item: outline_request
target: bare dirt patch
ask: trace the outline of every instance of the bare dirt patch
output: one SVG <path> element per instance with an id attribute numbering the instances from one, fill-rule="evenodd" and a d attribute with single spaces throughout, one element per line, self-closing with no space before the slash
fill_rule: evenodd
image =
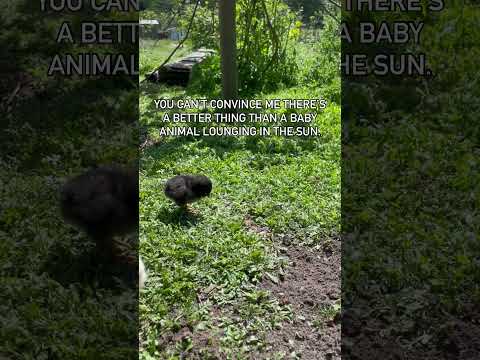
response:
<path id="1" fill-rule="evenodd" d="M 269 351 L 265 356 L 278 355 L 298 357 L 302 359 L 340 359 L 341 327 L 340 322 L 341 272 L 340 239 L 334 239 L 324 251 L 315 251 L 305 247 L 292 245 L 282 248 L 282 252 L 289 260 L 289 266 L 278 281 L 273 281 L 269 278 L 264 279 L 261 284 L 262 288 L 269 291 L 280 303 L 290 305 L 294 316 L 293 321 L 284 323 L 282 327 L 274 330 L 267 334 L 266 338 Z"/>
<path id="2" fill-rule="evenodd" d="M 365 300 L 357 300 L 354 307 L 350 307 L 343 315 L 343 359 L 351 359 L 414 360 L 418 359 L 431 360 L 443 359 L 450 360 L 471 360 L 480 358 L 480 318 L 478 310 L 469 311 L 464 309 L 455 317 L 436 308 L 434 299 L 429 297 L 425 291 L 416 291 L 411 288 L 409 297 L 402 296 L 403 307 L 414 305 L 421 310 L 413 315 L 403 310 L 401 306 L 384 303 L 380 304 Z"/>

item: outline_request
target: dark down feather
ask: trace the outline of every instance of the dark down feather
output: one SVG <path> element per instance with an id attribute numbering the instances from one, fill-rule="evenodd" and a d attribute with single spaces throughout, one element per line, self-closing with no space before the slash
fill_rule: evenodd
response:
<path id="1" fill-rule="evenodd" d="M 138 206 L 138 173 L 136 169 L 129 171 L 116 167 L 101 166 L 88 171 L 70 180 L 64 185 L 61 195 L 61 209 L 63 217 L 69 222 L 83 230 L 96 241 L 97 245 L 110 252 L 112 245 L 112 236 L 123 235 L 133 230 L 138 224 L 139 211 Z"/>
<path id="2" fill-rule="evenodd" d="M 212 190 L 212 182 L 208 177 L 201 175 L 178 175 L 167 181 L 165 188 L 165 195 L 174 201 L 177 205 L 182 206 L 195 201 L 210 194 Z"/>

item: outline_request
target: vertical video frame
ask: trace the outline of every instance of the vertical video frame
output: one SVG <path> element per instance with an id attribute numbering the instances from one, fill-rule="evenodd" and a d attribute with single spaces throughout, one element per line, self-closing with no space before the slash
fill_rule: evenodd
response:
<path id="1" fill-rule="evenodd" d="M 140 219 L 139 250 L 146 280 L 140 292 L 139 335 L 140 358 L 195 358 L 208 359 L 239 358 L 262 359 L 267 358 L 340 359 L 341 278 L 340 213 L 341 106 L 339 6 L 313 1 L 264 0 L 210 1 L 144 1 L 140 16 L 140 99 Z"/>

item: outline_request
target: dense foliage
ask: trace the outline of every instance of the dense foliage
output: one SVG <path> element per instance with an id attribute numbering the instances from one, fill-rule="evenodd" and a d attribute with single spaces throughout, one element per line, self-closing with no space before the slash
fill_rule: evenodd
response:
<path id="1" fill-rule="evenodd" d="M 81 172 L 91 165 L 114 162 L 127 164 L 137 158 L 138 130 L 136 125 L 138 97 L 137 80 L 127 77 L 79 77 L 47 76 L 48 66 L 55 53 L 91 51 L 103 52 L 137 52 L 136 45 L 91 47 L 54 42 L 62 21 L 70 21 L 73 29 L 77 29 L 81 21 L 94 20 L 91 12 L 65 13 L 42 12 L 28 0 L 1 1 L 0 21 L 3 25 L 0 40 L 2 51 L 0 58 L 0 109 L 2 113 L 1 129 L 0 192 L 0 309 L 0 359 L 63 359 L 96 358 L 100 353 L 104 359 L 117 359 L 136 354 L 136 315 L 138 310 L 137 291 L 126 287 L 122 280 L 114 284 L 105 280 L 106 268 L 96 268 L 90 257 L 93 248 L 88 238 L 63 222 L 59 215 L 59 190 L 65 178 Z M 137 14 L 110 13 L 97 15 L 96 19 L 119 21 L 137 19 Z"/>
<path id="2" fill-rule="evenodd" d="M 239 77 L 240 82 L 239 89 L 240 94 L 244 96 L 260 91 L 272 91 L 282 85 L 292 85 L 297 71 L 294 46 L 300 32 L 299 28 L 301 24 L 294 13 L 281 0 L 267 0 L 261 1 L 243 0 L 237 2 L 237 54 Z M 194 48 L 205 47 L 219 50 L 218 17 L 218 12 L 215 7 L 208 3 L 198 10 L 195 17 L 190 39 Z M 216 70 L 219 66 L 219 58 L 203 65 L 205 73 L 216 74 Z M 181 23 L 183 27 L 187 28 L 190 17 L 186 16 Z M 191 8 L 188 12 L 190 16 L 192 9 Z"/>
<path id="3" fill-rule="evenodd" d="M 478 347 L 471 338 L 457 335 L 478 332 L 477 320 L 480 299 L 478 261 L 479 257 L 478 234 L 478 198 L 479 190 L 478 141 L 480 129 L 477 117 L 480 108 L 479 95 L 478 56 L 479 8 L 453 1 L 443 12 L 419 15 L 425 22 L 421 45 L 405 44 L 398 51 L 420 51 L 425 53 L 435 76 L 430 78 L 392 76 L 379 78 L 342 79 L 343 144 L 342 185 L 342 229 L 345 233 L 343 248 L 343 275 L 344 307 L 354 319 L 347 324 L 355 328 L 355 321 L 362 323 L 362 340 L 349 348 L 352 352 L 366 350 L 361 357 L 375 358 L 394 346 L 408 358 L 443 358 L 447 352 L 460 359 L 465 348 L 473 349 L 474 357 L 478 357 Z M 364 329 L 371 327 L 383 330 L 365 336 Z M 370 48 L 371 52 L 379 51 L 379 46 Z M 410 21 L 412 15 L 403 14 Z"/>
<path id="4" fill-rule="evenodd" d="M 326 78 L 332 78 L 338 70 L 336 66 L 338 59 L 335 54 L 339 52 L 340 41 L 335 31 L 337 26 L 329 16 L 325 16 L 326 39 L 312 38 L 311 42 L 315 52 L 319 57 L 311 63 L 299 66 L 296 46 L 300 37 L 305 35 L 300 13 L 294 11 L 282 0 L 238 0 L 237 5 L 237 58 L 240 84 L 239 91 L 242 96 L 251 96 L 259 92 L 266 92 L 301 83 L 309 83 L 313 86 L 319 83 L 326 84 Z M 194 48 L 206 47 L 219 50 L 218 17 L 217 1 L 204 1 L 196 10 L 188 40 Z M 219 79 L 218 75 L 219 57 L 210 60 L 202 65 L 203 69 L 197 71 L 192 88 L 199 92 L 208 92 L 219 95 Z M 169 10 L 169 14 L 177 14 L 176 24 L 185 30 L 189 28 L 195 5 L 186 5 L 182 2 L 177 8 Z M 318 37 L 320 26 L 314 25 L 308 29 Z M 165 18 L 165 11 L 159 11 L 158 18 Z M 151 18 L 153 5 L 145 15 Z M 323 71 L 324 67 L 329 68 L 328 74 Z M 208 79 L 204 74 L 209 74 L 213 79 Z M 335 47 L 328 50 L 328 46 Z"/>

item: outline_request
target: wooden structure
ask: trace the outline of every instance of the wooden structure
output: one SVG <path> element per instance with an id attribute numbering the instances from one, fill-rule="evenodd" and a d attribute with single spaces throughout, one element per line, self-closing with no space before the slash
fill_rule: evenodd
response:
<path id="1" fill-rule="evenodd" d="M 165 83 L 172 85 L 177 85 L 186 86 L 190 79 L 192 71 L 194 66 L 200 63 L 215 52 L 214 50 L 201 48 L 173 63 L 169 63 L 158 69 L 146 78 L 150 81 Z"/>
<path id="2" fill-rule="evenodd" d="M 144 39 L 148 37 L 153 38 L 155 38 L 157 33 L 161 30 L 160 24 L 158 20 L 146 19 L 148 20 L 142 19 L 140 21 L 139 19 L 140 31 L 140 37 Z"/>

